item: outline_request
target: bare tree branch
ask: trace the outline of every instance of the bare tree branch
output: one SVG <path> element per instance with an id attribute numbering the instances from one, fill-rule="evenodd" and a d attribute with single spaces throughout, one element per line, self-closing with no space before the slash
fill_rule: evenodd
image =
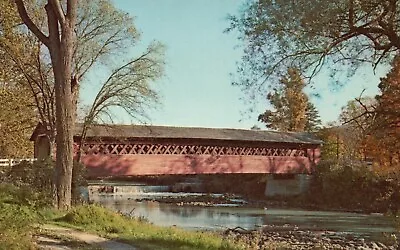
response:
<path id="1" fill-rule="evenodd" d="M 49 0 L 49 2 L 52 6 L 55 14 L 56 15 L 59 22 L 62 28 L 65 24 L 65 15 L 59 0 Z"/>
<path id="2" fill-rule="evenodd" d="M 69 22 L 69 26 L 75 28 L 77 20 L 77 16 L 78 0 L 68 0 L 67 3 L 67 9 L 66 18 L 67 18 Z"/>
<path id="3" fill-rule="evenodd" d="M 41 42 L 47 46 L 49 46 L 49 38 L 43 33 L 39 29 L 34 23 L 27 13 L 23 0 L 15 0 L 16 5 L 20 16 L 24 23 L 25 23 L 29 30 L 33 32 Z"/>

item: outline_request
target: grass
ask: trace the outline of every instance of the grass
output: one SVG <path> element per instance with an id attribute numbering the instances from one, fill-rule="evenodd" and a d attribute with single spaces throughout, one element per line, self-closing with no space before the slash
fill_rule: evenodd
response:
<path id="1" fill-rule="evenodd" d="M 155 249 L 168 250 L 231 250 L 254 249 L 258 248 L 252 239 L 240 239 L 209 232 L 197 232 L 187 231 L 174 227 L 162 227 L 156 226 L 140 218 L 131 218 L 97 205 L 84 205 L 74 207 L 66 213 L 54 210 L 40 200 L 40 195 L 34 193 L 35 191 L 22 187 L 17 187 L 7 184 L 0 184 L 0 250 L 7 249 L 15 250 L 22 249 L 37 249 L 36 236 L 42 236 L 61 241 L 61 244 L 78 249 L 96 249 L 96 246 L 84 244 L 70 238 L 61 236 L 54 232 L 48 232 L 41 229 L 40 224 L 54 224 L 100 235 L 104 237 L 124 242 L 145 250 Z M 278 242 L 267 242 L 267 249 L 280 249 L 285 248 Z"/>
<path id="2" fill-rule="evenodd" d="M 233 250 L 246 249 L 246 245 L 242 242 L 225 239 L 220 235 L 209 232 L 190 232 L 175 228 L 160 227 L 151 224 L 140 218 L 131 218 L 97 205 L 86 205 L 74 207 L 67 213 L 63 213 L 50 208 L 49 204 L 46 204 L 41 201 L 41 195 L 37 193 L 28 187 L 18 187 L 8 184 L 0 184 L 0 250 L 5 249 L 37 249 L 34 237 L 38 235 L 54 239 L 58 239 L 67 245 L 71 245 L 79 249 L 94 249 L 73 240 L 61 238 L 49 232 L 42 231 L 37 225 L 48 223 L 52 223 L 67 227 L 95 233 L 109 238 L 119 240 L 134 245 L 141 249 L 174 249 L 179 250 L 192 249 L 190 250 L 210 249 Z"/>
<path id="3" fill-rule="evenodd" d="M 178 249 L 182 250 L 189 249 L 217 249 L 226 250 L 247 249 L 244 243 L 223 238 L 219 235 L 209 232 L 191 232 L 172 227 L 159 227 L 139 219 L 129 218 L 125 216 L 96 205 L 79 206 L 74 208 L 64 216 L 58 219 L 57 224 L 65 226 L 74 226 L 87 231 L 99 233 L 107 237 L 117 239 L 136 246 L 142 249 Z"/>
<path id="4" fill-rule="evenodd" d="M 36 225 L 43 223 L 52 223 L 67 227 L 95 233 L 110 238 L 122 241 L 135 246 L 141 249 L 175 249 L 179 250 L 192 249 L 219 249 L 224 250 L 247 249 L 244 245 L 239 244 L 212 233 L 202 232 L 189 232 L 176 228 L 158 227 L 140 219 L 129 218 L 125 216 L 96 205 L 87 205 L 75 207 L 66 214 L 47 208 L 37 208 L 27 202 L 21 202 L 17 196 L 10 195 L 16 190 L 2 190 L 0 185 L 0 250 L 5 249 L 36 249 L 34 236 L 39 235 L 54 239 L 62 240 L 63 245 L 72 246 L 77 249 L 95 249 L 87 245 L 83 245 L 79 242 L 48 232 L 39 229 Z"/>
<path id="5" fill-rule="evenodd" d="M 0 249 L 34 249 L 32 237 L 34 231 L 34 227 L 33 225 L 39 221 L 39 217 L 34 205 L 28 198 L 34 196 L 26 189 L 20 188 L 10 185 L 0 184 Z"/>

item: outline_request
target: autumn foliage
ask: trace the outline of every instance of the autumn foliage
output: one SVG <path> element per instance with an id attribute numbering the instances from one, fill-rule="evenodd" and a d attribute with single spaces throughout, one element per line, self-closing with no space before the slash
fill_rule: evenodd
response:
<path id="1" fill-rule="evenodd" d="M 366 140 L 366 145 L 369 149 L 372 156 L 375 160 L 378 167 L 391 170 L 395 169 L 400 170 L 400 57 L 396 57 L 392 64 L 392 68 L 385 78 L 382 78 L 379 87 L 382 93 L 376 97 L 378 104 L 375 111 L 376 113 L 376 117 L 372 126 L 371 133 Z"/>
<path id="2" fill-rule="evenodd" d="M 400 169 L 400 58 L 396 57 L 393 62 L 391 71 L 385 77 L 381 79 L 379 86 L 381 93 L 374 98 L 359 98 L 350 102 L 342 110 L 340 121 L 343 125 L 327 129 L 321 135 L 326 142 L 324 146 L 325 150 L 324 155 L 331 159 L 336 158 L 339 160 L 346 158 L 350 160 L 367 161 L 373 163 L 373 168 L 378 172 L 385 173 L 398 172 Z"/>
<path id="3" fill-rule="evenodd" d="M 268 128 L 280 131 L 290 131 L 297 132 L 306 131 L 311 132 L 317 130 L 321 122 L 318 112 L 313 104 L 309 101 L 308 96 L 303 92 L 306 85 L 305 81 L 302 78 L 300 71 L 295 68 L 289 68 L 286 75 L 281 78 L 277 87 L 267 95 L 267 99 L 274 109 L 268 109 L 263 113 L 259 115 L 258 120 L 264 123 Z"/>

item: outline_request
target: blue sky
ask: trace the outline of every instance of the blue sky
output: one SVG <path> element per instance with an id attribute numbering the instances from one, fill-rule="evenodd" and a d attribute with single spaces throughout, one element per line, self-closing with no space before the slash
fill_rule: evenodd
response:
<path id="1" fill-rule="evenodd" d="M 242 53 L 241 44 L 235 34 L 227 34 L 223 32 L 229 25 L 226 15 L 237 13 L 243 1 L 229 0 L 153 0 L 149 1 L 137 0 L 116 0 L 115 3 L 117 7 L 129 13 L 135 17 L 135 25 L 141 32 L 141 41 L 137 49 L 144 49 L 152 40 L 157 40 L 166 45 L 166 76 L 157 82 L 157 88 L 160 92 L 162 105 L 157 109 L 150 112 L 151 124 L 158 125 L 243 128 L 249 128 L 258 123 L 256 117 L 268 107 L 268 102 L 260 101 L 257 105 L 254 113 L 245 112 L 249 108 L 240 99 L 242 95 L 239 89 L 231 86 L 232 78 L 231 74 L 236 72 L 236 63 L 240 61 Z M 362 90 L 366 88 L 365 95 L 376 95 L 379 78 L 384 72 L 380 70 L 380 75 L 375 76 L 361 70 L 357 76 L 349 80 L 345 86 L 337 90 L 329 84 L 329 79 L 323 75 L 316 79 L 316 92 L 320 94 L 320 98 L 310 99 L 317 107 L 324 122 L 335 120 L 340 112 L 340 108 L 353 98 L 359 96 Z"/>

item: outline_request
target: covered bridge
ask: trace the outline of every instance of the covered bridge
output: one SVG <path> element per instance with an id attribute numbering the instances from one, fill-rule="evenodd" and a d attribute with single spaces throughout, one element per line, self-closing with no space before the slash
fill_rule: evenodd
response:
<path id="1" fill-rule="evenodd" d="M 83 147 L 81 161 L 87 168 L 89 177 L 156 175 L 167 175 L 253 173 L 280 174 L 311 173 L 319 160 L 321 141 L 306 133 L 277 132 L 273 131 L 232 129 L 181 127 L 135 125 L 92 125 L 87 134 Z M 35 142 L 35 157 L 41 158 L 50 153 L 51 149 L 49 145 L 45 128 L 39 123 L 32 135 L 31 140 Z M 82 125 L 76 124 L 74 140 L 78 148 L 81 138 Z"/>

